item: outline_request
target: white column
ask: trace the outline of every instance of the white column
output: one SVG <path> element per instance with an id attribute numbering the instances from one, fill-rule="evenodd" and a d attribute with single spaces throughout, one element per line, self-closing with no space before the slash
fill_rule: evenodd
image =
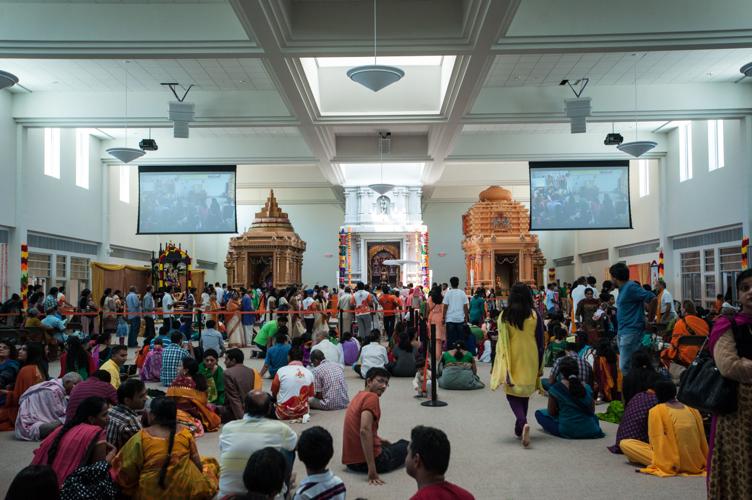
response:
<path id="1" fill-rule="evenodd" d="M 350 225 L 355 223 L 357 219 L 358 207 L 358 197 L 357 188 L 351 187 L 347 187 L 344 189 L 345 193 L 345 225 Z"/>
<path id="2" fill-rule="evenodd" d="M 746 166 L 741 168 L 743 179 L 741 181 L 747 186 L 746 190 L 747 194 L 752 193 L 752 175 L 750 171 L 752 160 L 750 156 L 752 153 L 752 116 L 747 115 L 740 121 L 740 137 L 742 153 L 739 158 Z M 752 233 L 752 196 L 746 196 L 743 219 L 743 235 L 748 236 Z M 731 155 L 726 154 L 727 158 Z"/>
<path id="3" fill-rule="evenodd" d="M 410 224 L 422 224 L 421 203 L 421 197 L 422 191 L 421 187 L 409 187 L 409 215 L 408 219 Z"/>
<path id="4" fill-rule="evenodd" d="M 11 294 L 20 291 L 21 263 L 21 243 L 27 243 L 27 231 L 24 202 L 23 198 L 24 188 L 24 178 L 25 146 L 27 142 L 27 129 L 20 125 L 16 125 L 16 132 L 15 195 L 14 211 L 15 227 L 10 233 L 8 249 L 8 289 Z"/>

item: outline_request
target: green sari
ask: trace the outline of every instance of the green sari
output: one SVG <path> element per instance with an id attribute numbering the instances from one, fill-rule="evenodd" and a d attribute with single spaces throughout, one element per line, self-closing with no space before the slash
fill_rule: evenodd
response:
<path id="1" fill-rule="evenodd" d="M 202 361 L 199 365 L 199 372 L 206 378 L 208 386 L 207 392 L 208 398 L 208 402 L 217 405 L 224 405 L 225 399 L 225 393 L 223 369 L 218 364 L 213 374 L 209 372 L 208 369 Z"/>

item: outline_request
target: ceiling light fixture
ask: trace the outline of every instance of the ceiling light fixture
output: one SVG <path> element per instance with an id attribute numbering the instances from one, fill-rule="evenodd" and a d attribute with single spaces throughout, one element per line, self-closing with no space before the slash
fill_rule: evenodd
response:
<path id="1" fill-rule="evenodd" d="M 127 164 L 136 159 L 144 155 L 146 152 L 140 149 L 127 147 L 128 135 L 128 96 L 127 91 L 128 73 L 127 66 L 124 66 L 125 70 L 125 137 L 124 141 L 125 145 L 122 147 L 116 147 L 107 149 L 106 152 L 118 160 L 125 164 Z M 125 61 L 125 65 L 129 63 L 129 61 Z"/>
<path id="2" fill-rule="evenodd" d="M 572 83 L 567 79 L 561 81 L 560 85 L 568 85 L 574 94 L 576 98 L 565 99 L 565 112 L 570 121 L 570 132 L 573 134 L 586 132 L 586 119 L 591 113 L 591 98 L 587 97 L 581 97 L 586 87 L 589 82 L 589 78 L 582 78 Z"/>
<path id="3" fill-rule="evenodd" d="M 394 66 L 380 65 L 377 64 L 377 41 L 376 18 L 376 0 L 373 0 L 373 6 L 374 60 L 374 64 L 354 67 L 347 71 L 347 76 L 353 81 L 362 85 L 375 92 L 377 92 L 386 87 L 398 81 L 404 76 L 405 72 L 400 68 Z"/>
<path id="4" fill-rule="evenodd" d="M 391 141 L 391 132 L 379 132 L 379 138 L 378 143 L 380 158 L 380 182 L 375 184 L 370 184 L 368 187 L 383 196 L 384 195 L 396 187 L 392 184 L 383 183 L 383 152 L 385 148 L 390 147 Z"/>
<path id="5" fill-rule="evenodd" d="M 19 81 L 18 77 L 11 73 L 0 70 L 0 90 L 4 89 L 9 88 L 18 83 Z"/>
<path id="6" fill-rule="evenodd" d="M 639 141 L 637 134 L 637 66 L 639 59 L 635 61 L 634 70 L 634 96 L 635 116 L 635 120 L 634 124 L 635 128 L 635 141 L 624 143 L 618 145 L 617 149 L 633 157 L 637 158 L 656 147 L 657 143 L 653 141 Z M 635 56 L 638 54 L 632 54 Z M 645 56 L 643 55 L 640 59 Z"/>

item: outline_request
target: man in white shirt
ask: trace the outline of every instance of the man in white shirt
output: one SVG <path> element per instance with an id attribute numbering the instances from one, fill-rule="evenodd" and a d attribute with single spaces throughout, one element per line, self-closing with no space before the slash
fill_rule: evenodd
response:
<path id="1" fill-rule="evenodd" d="M 220 490 L 218 498 L 234 494 L 241 495 L 247 492 L 243 482 L 243 474 L 250 455 L 257 451 L 270 446 L 280 450 L 288 461 L 289 467 L 287 471 L 291 470 L 298 438 L 294 431 L 286 423 L 270 418 L 274 411 L 273 402 L 269 394 L 259 391 L 253 391 L 245 397 L 244 404 L 245 414 L 242 419 L 229 422 L 223 426 L 219 439 L 220 463 L 221 472 L 219 486 Z"/>
<path id="2" fill-rule="evenodd" d="M 342 312 L 342 319 L 341 332 L 342 334 L 351 332 L 354 317 L 353 312 L 353 296 L 350 287 L 345 287 L 339 299 L 338 307 Z"/>
<path id="3" fill-rule="evenodd" d="M 378 331 L 369 336 L 371 342 L 362 347 L 359 359 L 353 366 L 354 371 L 359 374 L 364 380 L 369 370 L 374 367 L 384 367 L 388 362 L 388 354 L 386 348 L 379 343 L 380 335 Z"/>
<path id="4" fill-rule="evenodd" d="M 276 416 L 278 420 L 288 420 L 303 419 L 309 412 L 309 398 L 314 396 L 314 377 L 310 370 L 303 366 L 303 352 L 300 346 L 292 346 L 288 354 L 288 364 L 278 369 L 271 384 L 271 393 L 277 399 Z"/>
<path id="5" fill-rule="evenodd" d="M 658 306 L 656 317 L 656 322 L 665 323 L 669 322 L 677 316 L 673 299 L 666 287 L 665 281 L 661 277 L 657 282 L 656 286 Z"/>
<path id="6" fill-rule="evenodd" d="M 453 349 L 454 344 L 458 341 L 465 341 L 465 324 L 469 322 L 469 311 L 468 307 L 469 303 L 467 296 L 463 290 L 458 289 L 459 281 L 459 277 L 451 277 L 450 282 L 451 288 L 446 291 L 443 302 L 446 306 L 444 309 L 444 316 L 443 320 L 446 326 L 447 349 Z"/>
<path id="7" fill-rule="evenodd" d="M 322 351 L 327 361 L 337 364 L 344 368 L 344 355 L 341 343 L 336 345 L 329 340 L 329 332 L 323 331 L 318 331 L 314 337 L 314 346 L 312 347 L 311 352 L 318 350 Z"/>
<path id="8" fill-rule="evenodd" d="M 166 321 L 171 318 L 171 313 L 173 309 L 173 304 L 174 300 L 172 296 L 173 288 L 170 286 L 165 289 L 164 294 L 162 298 L 162 309 L 165 314 L 163 314 L 163 321 Z"/>
<path id="9" fill-rule="evenodd" d="M 314 321 L 315 317 L 312 311 L 309 313 L 307 312 L 302 315 L 305 325 L 306 329 L 306 333 L 312 334 L 313 330 Z M 313 290 L 305 290 L 305 297 L 302 302 L 302 309 L 309 312 L 311 307 L 314 302 L 313 296 Z"/>
<path id="10" fill-rule="evenodd" d="M 371 310 L 373 307 L 373 301 L 372 296 L 369 291 L 366 290 L 363 282 L 357 282 L 357 291 L 353 294 L 353 298 L 352 302 L 354 303 L 355 315 L 358 327 L 358 337 L 364 339 L 368 337 L 372 329 L 372 323 Z"/>

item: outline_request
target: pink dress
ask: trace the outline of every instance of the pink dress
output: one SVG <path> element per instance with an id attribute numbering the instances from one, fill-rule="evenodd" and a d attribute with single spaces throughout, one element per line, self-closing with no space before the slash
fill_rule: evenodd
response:
<path id="1" fill-rule="evenodd" d="M 427 320 L 429 339 L 430 337 L 431 325 L 435 325 L 436 337 L 437 344 L 436 345 L 436 357 L 438 361 L 441 354 L 443 343 L 446 339 L 445 324 L 443 320 L 445 304 L 434 305 L 430 295 L 427 304 L 428 317 Z"/>

